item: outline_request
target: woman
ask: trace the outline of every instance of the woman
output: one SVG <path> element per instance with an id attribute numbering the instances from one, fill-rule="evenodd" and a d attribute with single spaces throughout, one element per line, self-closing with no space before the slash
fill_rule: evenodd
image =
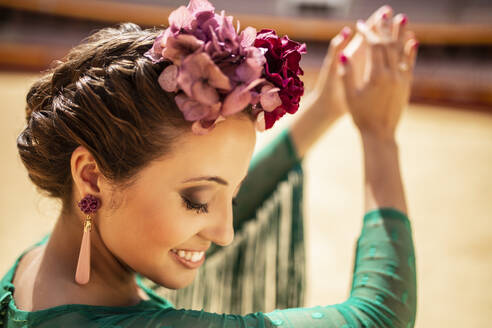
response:
<path id="1" fill-rule="evenodd" d="M 1 317 L 6 327 L 298 327 L 412 327 L 415 320 L 416 293 L 414 249 L 399 169 L 395 131 L 402 110 L 407 103 L 417 42 L 405 30 L 405 18 L 401 14 L 393 18 L 390 7 L 380 8 L 366 23 L 358 22 L 358 30 L 364 41 L 351 56 L 341 53 L 351 38 L 346 28 L 331 43 L 315 90 L 308 98 L 302 115 L 279 138 L 276 143 L 291 150 L 284 158 L 263 158 L 262 161 L 288 162 L 301 160 L 310 147 L 347 108 L 360 132 L 365 156 L 365 210 L 363 230 L 359 239 L 351 296 L 345 303 L 311 308 L 278 310 L 268 313 L 257 312 L 242 316 L 178 309 L 134 280 L 137 272 L 159 284 L 174 289 L 183 288 L 192 282 L 208 248 L 213 244 L 225 246 L 233 241 L 232 204 L 248 171 L 256 139 L 255 131 L 268 129 L 287 112 L 295 114 L 303 88 L 297 75 L 303 73 L 297 63 L 306 47 L 285 38 L 280 41 L 271 30 L 255 31 L 249 28 L 237 35 L 232 26 L 232 17 L 214 14 L 214 7 L 205 0 L 193 1 L 186 7 L 180 7 L 169 16 L 170 26 L 165 32 L 143 31 L 133 24 L 99 31 L 69 53 L 67 58 L 33 85 L 27 96 L 27 126 L 18 139 L 19 152 L 31 179 L 40 189 L 62 200 L 63 209 L 50 236 L 24 252 L 3 279 L 0 286 Z M 276 80 L 274 51 L 284 51 L 288 85 Z M 336 97 L 339 87 L 344 98 Z M 365 72 L 362 81 L 356 72 Z"/>

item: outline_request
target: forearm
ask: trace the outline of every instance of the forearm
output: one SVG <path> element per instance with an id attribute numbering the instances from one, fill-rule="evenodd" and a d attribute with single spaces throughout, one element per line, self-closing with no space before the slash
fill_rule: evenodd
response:
<path id="1" fill-rule="evenodd" d="M 408 215 L 403 184 L 400 171 L 399 156 L 399 148 L 394 138 L 383 138 L 370 133 L 362 133 L 360 134 L 362 142 L 364 154 L 364 188 L 365 200 L 364 211 L 367 212 L 370 210 L 383 207 L 393 207 Z"/>
<path id="2" fill-rule="evenodd" d="M 313 91 L 304 97 L 299 110 L 299 114 L 290 126 L 290 133 L 299 158 L 302 158 L 316 142 L 333 124 L 341 115 L 340 110 L 327 108 L 329 105 L 321 101 L 321 98 L 317 92 Z"/>

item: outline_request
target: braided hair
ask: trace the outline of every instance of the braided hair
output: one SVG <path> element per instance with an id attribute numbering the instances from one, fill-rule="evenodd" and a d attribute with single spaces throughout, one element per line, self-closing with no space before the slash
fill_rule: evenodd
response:
<path id="1" fill-rule="evenodd" d="M 174 141 L 181 135 L 189 131 L 191 123 L 186 121 L 174 102 L 174 95 L 162 90 L 157 81 L 160 73 L 169 64 L 164 62 L 155 64 L 142 55 L 150 48 L 160 31 L 152 29 L 144 30 L 132 23 L 126 23 L 117 26 L 100 30 L 88 37 L 79 45 L 71 49 L 64 59 L 55 62 L 31 87 L 26 98 L 26 126 L 17 138 L 17 145 L 21 160 L 27 169 L 29 177 L 39 190 L 52 197 L 61 199 L 64 206 L 71 202 L 72 180 L 70 162 L 72 152 L 80 145 L 86 147 L 92 154 L 103 175 L 115 183 L 126 184 L 149 162 L 170 152 Z"/>

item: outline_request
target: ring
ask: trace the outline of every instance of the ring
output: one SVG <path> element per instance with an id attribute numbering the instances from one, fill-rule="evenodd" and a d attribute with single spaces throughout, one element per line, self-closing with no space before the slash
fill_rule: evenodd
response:
<path id="1" fill-rule="evenodd" d="M 409 68 L 407 64 L 403 62 L 399 63 L 399 70 L 405 72 L 409 70 Z"/>

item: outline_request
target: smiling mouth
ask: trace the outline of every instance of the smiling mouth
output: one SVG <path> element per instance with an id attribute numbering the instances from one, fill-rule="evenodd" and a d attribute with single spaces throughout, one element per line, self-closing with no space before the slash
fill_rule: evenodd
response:
<path id="1" fill-rule="evenodd" d="M 205 253 L 204 251 L 196 252 L 190 252 L 188 251 L 171 249 L 170 252 L 171 256 L 175 258 L 179 263 L 190 269 L 194 269 L 197 268 L 202 265 L 205 260 Z"/>

